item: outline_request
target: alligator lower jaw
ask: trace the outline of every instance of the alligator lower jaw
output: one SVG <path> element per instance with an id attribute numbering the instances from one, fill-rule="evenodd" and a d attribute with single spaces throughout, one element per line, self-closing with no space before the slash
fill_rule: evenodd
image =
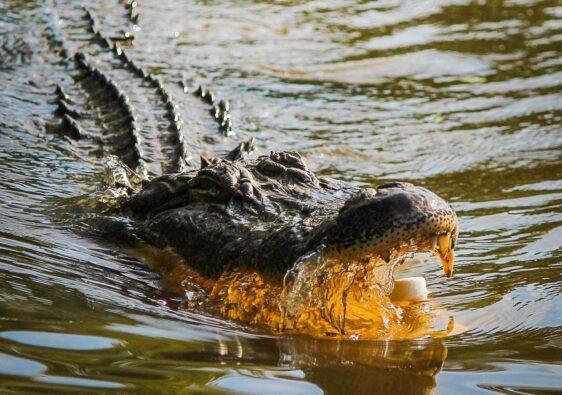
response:
<path id="1" fill-rule="evenodd" d="M 445 335 L 453 328 L 449 325 L 445 331 L 437 332 L 434 326 L 436 315 L 425 303 L 397 303 L 392 301 L 389 294 L 393 284 L 393 267 L 399 264 L 410 250 L 405 248 L 390 263 L 378 258 L 371 258 L 368 263 L 337 262 L 321 268 L 322 273 L 300 273 L 303 277 L 297 280 L 307 285 L 309 289 L 295 291 L 296 280 L 286 285 L 280 276 L 266 275 L 254 269 L 240 268 L 226 272 L 217 279 L 207 277 L 185 264 L 181 257 L 170 249 L 160 249 L 146 245 L 135 248 L 132 252 L 141 257 L 154 269 L 160 273 L 164 281 L 175 292 L 185 297 L 188 307 L 216 313 L 228 319 L 242 323 L 266 327 L 276 333 L 303 334 L 317 338 L 374 339 L 407 339 L 430 335 Z M 382 285 L 385 275 L 387 283 Z"/>

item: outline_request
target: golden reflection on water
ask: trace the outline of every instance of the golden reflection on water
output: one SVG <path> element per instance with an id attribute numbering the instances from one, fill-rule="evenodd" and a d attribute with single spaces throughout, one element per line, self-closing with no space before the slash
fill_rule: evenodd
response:
<path id="1" fill-rule="evenodd" d="M 446 345 L 442 340 L 438 339 L 414 342 L 408 341 L 399 342 L 387 341 L 372 342 L 328 341 L 309 341 L 304 338 L 296 337 L 280 342 L 280 347 L 284 355 L 290 356 L 291 364 L 301 367 L 309 380 L 318 384 L 331 393 L 349 392 L 355 394 L 390 393 L 406 393 L 431 394 L 436 386 L 435 378 L 441 370 L 448 353 Z"/>
<path id="2" fill-rule="evenodd" d="M 228 319 L 242 323 L 265 327 L 275 333 L 300 334 L 320 338 L 362 340 L 401 339 L 413 339 L 426 336 L 441 337 L 448 335 L 455 329 L 455 322 L 430 301 L 411 303 L 406 302 L 394 303 L 389 296 L 392 287 L 394 266 L 379 259 L 372 259 L 367 263 L 333 262 L 314 269 L 284 284 L 283 279 L 279 276 L 265 274 L 251 268 L 239 268 L 227 271 L 216 280 L 205 276 L 185 264 L 177 254 L 168 249 L 163 250 L 150 246 L 144 246 L 132 250 L 148 262 L 150 266 L 161 274 L 165 282 L 176 292 L 185 297 L 187 306 L 215 312 Z"/>

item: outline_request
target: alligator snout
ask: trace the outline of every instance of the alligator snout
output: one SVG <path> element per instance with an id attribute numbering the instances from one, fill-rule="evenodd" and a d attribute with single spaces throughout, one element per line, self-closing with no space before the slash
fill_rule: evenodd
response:
<path id="1" fill-rule="evenodd" d="M 454 261 L 454 249 L 458 235 L 458 221 L 454 210 L 441 198 L 427 189 L 408 183 L 395 182 L 381 185 L 375 189 L 371 188 L 363 189 L 349 199 L 340 210 L 334 225 L 328 230 L 328 246 L 332 251 L 349 259 L 362 259 L 377 256 L 388 262 L 394 254 L 401 252 L 417 252 L 432 251 L 441 258 L 446 277 L 452 276 Z"/>

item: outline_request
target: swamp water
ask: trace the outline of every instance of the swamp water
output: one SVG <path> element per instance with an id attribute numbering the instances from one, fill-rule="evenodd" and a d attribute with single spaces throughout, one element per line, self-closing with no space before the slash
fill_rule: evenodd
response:
<path id="1" fill-rule="evenodd" d="M 316 340 L 297 336 L 280 336 L 184 308 L 183 300 L 170 291 L 146 264 L 104 241 L 89 236 L 67 217 L 68 200 L 98 189 L 102 178 L 100 157 L 78 157 L 74 144 L 44 132 L 44 122 L 52 120 L 54 84 L 65 78 L 64 67 L 48 48 L 45 26 L 61 32 L 71 49 L 91 48 L 91 35 L 84 29 L 82 4 L 72 1 L 0 1 L 0 43 L 3 47 L 0 69 L 0 392 L 205 393 L 475 393 L 559 393 L 562 389 L 562 178 L 562 56 L 562 8 L 557 1 L 379 1 L 179 2 L 166 0 L 138 3 L 139 27 L 130 55 L 171 87 L 181 74 L 212 87 L 219 97 L 231 100 L 235 137 L 228 140 L 197 135 L 197 124 L 189 124 L 197 138 L 193 143 L 203 154 L 222 153 L 235 142 L 256 138 L 256 155 L 274 150 L 299 150 L 313 169 L 324 175 L 365 185 L 400 179 L 427 186 L 452 203 L 459 216 L 461 230 L 454 278 L 444 278 L 437 259 L 419 259 L 399 272 L 400 276 L 424 275 L 431 297 L 450 318 L 466 327 L 464 332 L 446 337 L 401 341 Z M 127 6 L 117 0 L 88 2 L 109 32 L 120 34 Z M 133 84 L 128 93 L 142 114 L 144 127 L 157 131 L 165 122 Z M 112 77 L 122 83 L 129 77 L 116 71 Z"/>

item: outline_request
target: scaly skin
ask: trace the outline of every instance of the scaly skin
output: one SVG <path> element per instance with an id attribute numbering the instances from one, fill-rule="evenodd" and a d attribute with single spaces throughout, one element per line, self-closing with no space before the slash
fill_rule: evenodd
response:
<path id="1" fill-rule="evenodd" d="M 376 256 L 387 261 L 397 251 L 436 251 L 443 259 L 445 272 L 449 277 L 452 272 L 452 253 L 458 234 L 457 218 L 451 207 L 431 191 L 406 183 L 388 183 L 375 188 L 358 188 L 314 175 L 297 152 L 277 152 L 253 160 L 233 161 L 217 158 L 210 160 L 202 158 L 202 168 L 194 171 L 164 175 L 150 181 L 141 189 L 131 191 L 128 199 L 115 210 L 128 215 L 133 221 L 126 221 L 118 233 L 130 235 L 160 248 L 171 247 L 188 263 L 207 275 L 215 277 L 230 269 L 243 266 L 254 267 L 265 273 L 286 273 L 299 258 L 308 252 L 324 248 L 328 255 L 356 261 L 367 261 Z"/>
<path id="2" fill-rule="evenodd" d="M 374 188 L 362 188 L 317 176 L 309 170 L 303 158 L 296 152 L 277 152 L 250 160 L 244 157 L 254 150 L 254 141 L 240 142 L 234 150 L 209 158 L 201 157 L 201 167 L 197 169 L 193 158 L 201 141 L 227 141 L 234 136 L 230 105 L 202 86 L 193 90 L 185 77 L 179 82 L 181 100 L 173 100 L 170 89 L 133 59 L 125 48 L 134 44 L 134 35 L 104 34 L 103 25 L 91 9 L 83 8 L 83 19 L 66 28 L 81 29 L 91 36 L 87 45 L 70 43 L 55 23 L 45 30 L 49 48 L 70 76 L 56 85 L 53 119 L 45 123 L 47 131 L 75 140 L 99 156 L 111 155 L 108 164 L 111 195 L 103 197 L 109 204 L 95 223 L 109 239 L 123 241 L 139 250 L 147 251 L 146 246 L 153 246 L 165 254 L 148 253 L 154 261 L 181 259 L 181 265 L 197 271 L 184 274 L 222 306 L 219 310 L 228 317 L 278 328 L 286 323 L 279 304 L 287 290 L 282 284 L 298 275 L 303 258 L 313 253 L 321 254 L 323 260 L 338 262 L 329 269 L 338 269 L 317 284 L 315 294 L 331 303 L 330 311 L 303 309 L 294 314 L 293 328 L 310 332 L 326 332 L 331 328 L 343 334 L 347 331 L 346 312 L 354 310 L 356 318 L 363 313 L 356 308 L 364 302 L 365 290 L 357 287 L 357 280 L 370 281 L 381 262 L 395 262 L 407 253 L 430 250 L 440 256 L 445 274 L 452 275 L 458 228 L 457 218 L 451 207 L 434 193 L 407 183 L 387 183 Z M 188 121 L 198 111 L 211 138 L 197 140 Z M 140 13 L 130 4 L 126 17 L 128 22 L 138 23 Z M 136 100 L 150 109 L 141 115 L 131 103 Z M 391 309 L 390 302 L 380 295 L 378 303 Z M 158 118 L 156 134 L 151 129 L 151 119 Z M 308 324 L 325 318 L 328 326 Z M 180 109 L 192 115 L 183 119 Z M 346 302 L 352 299 L 358 302 L 354 307 Z M 127 89 L 138 96 L 128 96 Z M 88 52 L 88 45 L 96 48 Z"/>
<path id="3" fill-rule="evenodd" d="M 135 174 L 114 157 L 108 172 L 117 183 L 121 202 L 107 211 L 106 234 L 113 240 L 121 240 L 133 246 L 159 269 L 167 280 L 188 293 L 197 292 L 200 305 L 208 302 L 225 316 L 242 322 L 269 326 L 272 330 L 305 333 L 315 336 L 363 336 L 369 338 L 404 338 L 428 334 L 431 330 L 431 317 L 426 314 L 409 313 L 414 323 L 403 322 L 387 295 L 394 265 L 405 255 L 413 252 L 432 251 L 441 257 L 444 271 L 448 277 L 452 275 L 458 228 L 457 217 L 448 204 L 427 189 L 407 183 L 387 183 L 375 188 L 361 188 L 315 176 L 297 152 L 276 152 L 253 160 L 201 159 L 202 167 L 198 170 L 164 175 L 147 182 L 134 182 Z M 157 247 L 157 252 L 146 248 L 146 244 Z"/>

